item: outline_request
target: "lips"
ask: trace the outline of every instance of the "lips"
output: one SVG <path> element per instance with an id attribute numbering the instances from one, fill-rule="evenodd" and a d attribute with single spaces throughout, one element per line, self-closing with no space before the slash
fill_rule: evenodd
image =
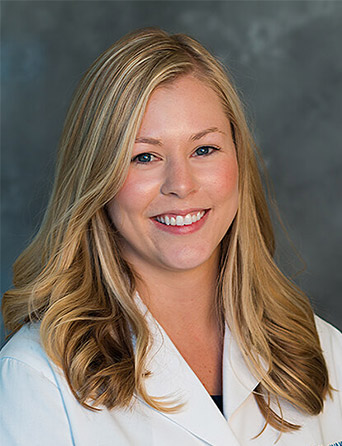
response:
<path id="1" fill-rule="evenodd" d="M 160 216 L 156 217 L 156 220 L 165 225 L 178 226 L 190 225 L 197 222 L 198 221 L 204 216 L 205 212 L 206 211 L 202 211 L 197 213 L 192 214 L 190 213 L 188 214 L 184 217 L 180 215 L 171 216 L 167 215 Z"/>
<path id="2" fill-rule="evenodd" d="M 185 211 L 187 212 L 181 211 L 169 212 L 162 214 L 160 214 L 153 218 L 160 223 L 167 226 L 189 226 L 201 220 L 208 210 L 203 210 Z"/>

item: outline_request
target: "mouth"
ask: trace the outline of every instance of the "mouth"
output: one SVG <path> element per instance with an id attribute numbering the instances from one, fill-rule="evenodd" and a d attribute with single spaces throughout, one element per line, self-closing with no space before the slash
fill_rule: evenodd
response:
<path id="1" fill-rule="evenodd" d="M 172 213 L 160 214 L 153 218 L 156 221 L 166 226 L 175 226 L 179 227 L 184 226 L 190 226 L 200 221 L 205 216 L 209 209 L 205 210 L 201 210 L 190 212 L 185 215 L 181 215 L 176 213 Z"/>

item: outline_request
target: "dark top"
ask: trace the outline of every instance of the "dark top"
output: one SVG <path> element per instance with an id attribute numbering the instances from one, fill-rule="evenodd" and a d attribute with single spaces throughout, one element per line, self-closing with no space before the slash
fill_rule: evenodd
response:
<path id="1" fill-rule="evenodd" d="M 223 413 L 223 399 L 222 395 L 211 395 L 211 397 L 217 406 L 219 410 Z"/>

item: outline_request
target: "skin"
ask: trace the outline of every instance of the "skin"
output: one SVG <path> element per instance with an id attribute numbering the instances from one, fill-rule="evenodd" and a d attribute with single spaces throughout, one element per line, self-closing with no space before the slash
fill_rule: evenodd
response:
<path id="1" fill-rule="evenodd" d="M 238 203 L 238 168 L 235 149 L 229 123 L 217 94 L 200 80 L 188 75 L 179 78 L 169 85 L 157 88 L 150 97 L 134 147 L 128 175 L 122 188 L 108 206 L 109 215 L 122 237 L 123 254 L 143 281 L 138 281 L 138 291 L 153 315 L 163 327 L 184 357 L 210 393 L 219 393 L 221 385 L 220 375 L 222 351 L 222 339 L 214 312 L 215 281 L 217 276 L 220 243 L 236 215 Z M 205 215 L 201 221 L 190 226 L 177 227 L 165 226 L 155 220 L 158 215 L 186 214 L 191 210 L 195 213 L 205 210 Z"/>

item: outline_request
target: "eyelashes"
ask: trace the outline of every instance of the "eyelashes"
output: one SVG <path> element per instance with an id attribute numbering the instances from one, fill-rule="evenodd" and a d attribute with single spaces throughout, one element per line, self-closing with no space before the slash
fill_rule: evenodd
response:
<path id="1" fill-rule="evenodd" d="M 211 146 L 201 146 L 195 150 L 194 155 L 198 157 L 199 156 L 206 156 L 210 155 L 215 151 L 221 150 L 219 148 Z"/>
<path id="2" fill-rule="evenodd" d="M 146 152 L 146 153 L 139 154 L 132 158 L 132 162 L 134 162 L 140 164 L 146 164 L 150 163 L 153 159 L 154 158 L 156 158 L 156 156 L 150 153 Z"/>
<path id="3" fill-rule="evenodd" d="M 144 152 L 133 157 L 131 161 L 132 163 L 141 164 L 149 164 L 154 161 L 158 160 L 158 156 L 155 155 L 149 152 Z M 192 155 L 192 157 L 206 157 L 211 155 L 215 152 L 220 150 L 220 148 L 214 146 L 204 145 L 206 146 L 201 146 L 196 149 Z"/>

